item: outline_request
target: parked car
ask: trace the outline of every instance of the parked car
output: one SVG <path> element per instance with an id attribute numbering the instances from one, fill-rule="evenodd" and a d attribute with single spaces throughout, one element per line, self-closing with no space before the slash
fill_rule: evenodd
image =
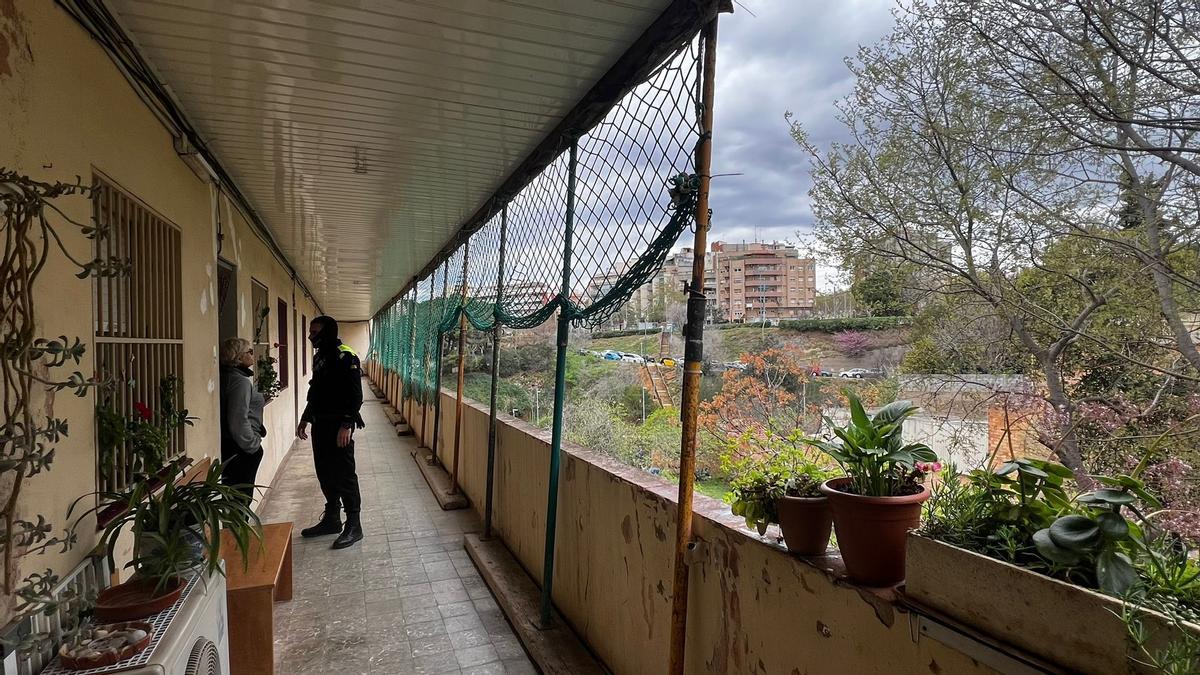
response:
<path id="1" fill-rule="evenodd" d="M 630 362 L 640 364 L 644 364 L 645 360 L 643 357 L 636 354 L 628 353 L 620 353 L 620 360 L 626 362 Z"/>
<path id="2" fill-rule="evenodd" d="M 673 368 L 677 365 L 677 361 L 672 357 L 664 357 L 660 359 L 659 363 L 664 366 L 669 368 Z"/>
<path id="3" fill-rule="evenodd" d="M 853 378 L 860 379 L 865 378 L 882 377 L 882 371 L 877 369 L 853 368 L 854 369 L 845 370 L 838 374 L 840 378 Z"/>
<path id="4" fill-rule="evenodd" d="M 726 362 L 723 364 L 726 369 L 735 369 L 741 371 L 747 368 L 748 364 L 738 361 L 734 361 L 732 362 Z"/>
<path id="5" fill-rule="evenodd" d="M 611 350 L 607 350 L 601 353 L 601 357 L 605 360 L 616 361 L 622 360 L 621 354 L 615 351 Z"/>
<path id="6" fill-rule="evenodd" d="M 818 377 L 833 377 L 834 373 L 831 371 L 826 369 L 819 369 L 812 374 Z"/>

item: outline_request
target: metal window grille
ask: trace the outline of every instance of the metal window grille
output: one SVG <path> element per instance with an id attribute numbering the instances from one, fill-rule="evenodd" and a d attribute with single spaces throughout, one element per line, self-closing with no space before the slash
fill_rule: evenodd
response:
<path id="1" fill-rule="evenodd" d="M 298 329 L 298 337 L 297 339 L 301 356 L 302 375 L 308 375 L 308 349 L 305 343 L 305 336 L 309 323 L 306 315 L 301 314 L 301 323 Z"/>
<path id="2" fill-rule="evenodd" d="M 278 348 L 279 352 L 278 363 L 278 378 L 280 389 L 286 389 L 290 382 L 289 336 L 288 321 L 288 304 L 281 298 L 277 300 L 278 306 Z"/>
<path id="3" fill-rule="evenodd" d="M 97 255 L 101 258 L 116 257 L 129 261 L 128 275 L 95 279 L 93 286 L 93 297 L 97 376 L 111 383 L 100 395 L 116 412 L 126 417 L 137 414 L 136 402 L 155 412 L 161 401 L 160 387 L 165 378 L 178 375 L 182 369 L 181 234 L 179 229 L 134 197 L 98 175 L 92 207 L 97 225 L 108 229 L 109 236 L 99 239 Z M 103 489 L 124 489 L 132 477 L 133 465 L 127 446 L 116 449 L 113 461 L 101 464 L 100 478 Z M 168 435 L 167 458 L 180 457 L 185 451 L 183 430 L 177 428 Z M 180 408 L 183 401 L 177 400 L 174 404 Z"/>
<path id="4" fill-rule="evenodd" d="M 267 287 L 260 282 L 251 278 L 251 303 L 253 310 L 254 331 L 253 340 L 256 360 L 269 355 L 270 351 L 270 335 L 268 318 L 269 314 L 269 295 Z"/>

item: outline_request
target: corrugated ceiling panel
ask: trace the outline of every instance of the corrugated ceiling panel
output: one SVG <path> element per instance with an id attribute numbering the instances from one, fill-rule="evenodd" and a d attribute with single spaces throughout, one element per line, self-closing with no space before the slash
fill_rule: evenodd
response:
<path id="1" fill-rule="evenodd" d="M 667 6 L 670 0 L 345 0 L 337 1 L 271 0 L 109 0 L 110 6 L 271 230 L 327 311 L 343 319 L 365 319 L 415 274 Z"/>

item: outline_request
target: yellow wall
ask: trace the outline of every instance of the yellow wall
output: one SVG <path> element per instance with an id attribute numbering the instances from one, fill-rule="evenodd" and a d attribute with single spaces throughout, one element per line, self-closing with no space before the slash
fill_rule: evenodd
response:
<path id="1" fill-rule="evenodd" d="M 305 317 L 310 320 L 319 314 L 311 300 L 305 297 L 301 288 L 292 281 L 288 271 L 276 261 L 267 245 L 255 235 L 243 214 L 223 195 L 220 203 L 223 239 L 221 245 L 220 258 L 236 267 L 236 276 L 239 338 L 253 339 L 255 329 L 251 297 L 251 279 L 267 286 L 271 313 L 266 322 L 264 341 L 276 346 L 280 339 L 277 314 L 278 300 L 283 299 L 288 305 L 290 383 L 288 388 L 266 406 L 264 422 L 267 428 L 263 459 L 259 472 L 258 483 L 269 485 L 292 444 L 299 413 L 303 411 L 312 364 L 311 350 L 307 341 L 307 327 L 302 325 Z M 307 351 L 308 376 L 302 373 L 301 349 Z M 277 357 L 279 350 L 272 348 L 272 354 Z"/>
<path id="2" fill-rule="evenodd" d="M 191 456 L 219 455 L 216 308 L 217 268 L 212 189 L 176 156 L 170 134 L 142 102 L 99 46 L 50 0 L 34 2 L 0 2 L 0 165 L 46 181 L 89 180 L 94 170 L 102 172 L 182 230 L 183 379 L 187 409 L 200 420 L 186 431 L 186 446 Z M 52 470 L 27 482 L 20 501 L 20 516 L 43 514 L 57 527 L 67 524 L 66 511 L 73 498 L 96 489 L 93 411 L 94 397 L 77 398 L 65 391 L 38 403 L 45 412 L 69 419 L 70 437 L 59 444 Z M 78 336 L 89 341 L 93 333 L 90 299 L 91 280 L 75 279 L 76 269 L 56 253 L 34 289 L 40 336 Z M 268 284 L 272 299 L 283 296 L 292 307 L 293 284 L 285 270 L 231 209 L 234 223 L 226 228 L 226 251 L 233 247 L 239 273 L 238 292 L 248 295 L 250 275 Z M 293 438 L 297 394 L 302 402 L 307 378 L 294 378 L 289 391 L 268 406 L 266 454 L 258 482 L 268 484 Z M 72 568 L 93 542 L 91 527 L 83 526 L 78 546 L 66 554 L 52 552 L 22 561 L 22 575 L 49 567 L 61 573 Z M 56 204 L 72 219 L 87 223 L 92 207 L 84 197 L 68 197 Z M 91 259 L 90 242 L 64 228 L 66 245 L 77 258 Z M 311 302 L 299 297 L 295 298 L 309 318 L 317 313 Z M 89 374 L 93 368 L 90 351 L 79 370 Z"/>
<path id="3" fill-rule="evenodd" d="M 739 526 L 724 504 L 699 494 L 695 500 L 694 537 L 707 545 L 691 576 L 687 662 L 688 673 L 843 673 L 880 674 L 928 672 L 983 675 L 994 671 L 926 637 L 914 644 L 907 614 L 875 594 L 859 590 L 759 539 Z M 665 672 L 668 655 L 677 486 L 568 443 L 563 449 L 559 498 L 554 603 L 590 647 L 615 674 Z M 496 531 L 532 577 L 541 583 L 550 432 L 505 415 L 498 417 L 494 510 Z M 481 519 L 483 514 L 488 423 L 487 406 L 465 400 L 459 475 L 461 485 Z M 439 458 L 449 468 L 452 458 L 455 406 L 452 388 L 442 392 Z"/>

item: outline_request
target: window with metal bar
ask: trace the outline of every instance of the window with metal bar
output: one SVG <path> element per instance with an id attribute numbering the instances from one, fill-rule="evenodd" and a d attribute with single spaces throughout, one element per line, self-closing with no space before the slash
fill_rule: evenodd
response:
<path id="1" fill-rule="evenodd" d="M 306 315 L 301 314 L 301 323 L 298 329 L 298 343 L 300 347 L 302 370 L 302 375 L 307 375 L 308 371 L 308 348 L 305 342 L 305 337 L 309 322 Z"/>
<path id="2" fill-rule="evenodd" d="M 93 280 L 94 325 L 96 348 L 95 365 L 98 378 L 111 383 L 98 393 L 98 403 L 116 419 L 127 420 L 138 416 L 161 420 L 165 384 L 173 400 L 166 402 L 177 410 L 183 407 L 182 383 L 179 379 L 182 370 L 181 239 L 180 229 L 153 211 L 147 205 L 102 176 L 95 176 L 96 191 L 93 196 L 93 215 L 98 226 L 107 230 L 109 236 L 98 239 L 96 253 L 99 258 L 115 257 L 129 262 L 129 274 Z M 99 479 L 103 489 L 118 490 L 125 488 L 139 467 L 128 442 L 117 443 L 97 437 Z M 183 429 L 175 428 L 167 436 L 166 459 L 185 454 Z"/>
<path id="3" fill-rule="evenodd" d="M 288 304 L 280 297 L 277 301 L 278 309 L 277 319 L 278 323 L 278 378 L 280 389 L 286 389 L 290 383 L 289 350 Z"/>

